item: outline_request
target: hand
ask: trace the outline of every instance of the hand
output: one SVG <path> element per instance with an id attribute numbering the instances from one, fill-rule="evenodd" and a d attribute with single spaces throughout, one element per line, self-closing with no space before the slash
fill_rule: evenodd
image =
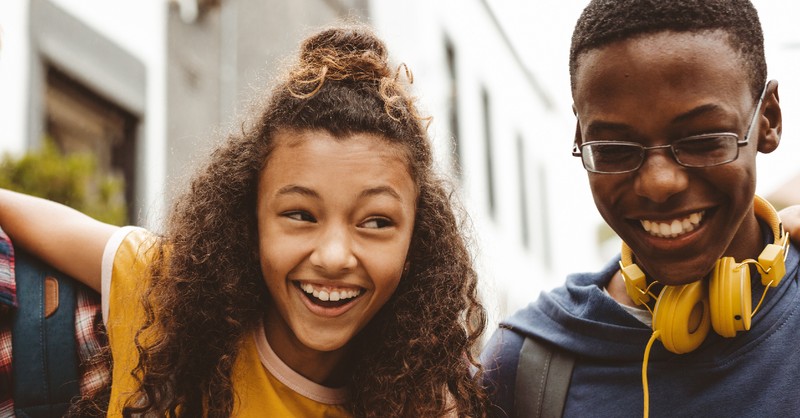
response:
<path id="1" fill-rule="evenodd" d="M 800 205 L 794 205 L 785 208 L 778 213 L 785 229 L 789 234 L 791 239 L 796 246 L 800 246 Z"/>

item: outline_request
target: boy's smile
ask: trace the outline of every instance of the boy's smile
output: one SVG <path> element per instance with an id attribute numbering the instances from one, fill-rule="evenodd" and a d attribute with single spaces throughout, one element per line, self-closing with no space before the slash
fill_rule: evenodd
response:
<path id="1" fill-rule="evenodd" d="M 691 213 L 691 215 L 669 221 L 649 220 L 641 220 L 642 228 L 653 236 L 665 238 L 676 238 L 693 231 L 698 227 L 703 218 L 704 211 Z"/>
<path id="2" fill-rule="evenodd" d="M 632 249 L 640 266 L 654 279 L 669 285 L 689 283 L 705 276 L 721 256 L 732 256 L 739 260 L 756 257 L 762 246 L 760 230 L 752 209 L 756 178 L 755 159 L 757 151 L 770 152 L 778 146 L 764 109 L 777 106 L 776 84 L 769 88 L 763 105 L 757 109 L 744 65 L 720 32 L 688 33 L 660 32 L 614 43 L 587 52 L 579 58 L 574 95 L 575 111 L 578 118 L 577 143 L 596 141 L 628 141 L 648 147 L 672 144 L 677 140 L 703 134 L 732 133 L 743 139 L 753 121 L 748 144 L 739 146 L 738 157 L 731 162 L 711 167 L 686 167 L 678 164 L 670 148 L 649 149 L 637 170 L 619 174 L 588 173 L 595 202 L 603 218 Z"/>

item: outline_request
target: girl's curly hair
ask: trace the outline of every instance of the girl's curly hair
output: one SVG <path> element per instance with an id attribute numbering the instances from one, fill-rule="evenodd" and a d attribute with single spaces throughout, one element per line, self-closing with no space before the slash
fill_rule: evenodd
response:
<path id="1" fill-rule="evenodd" d="M 280 130 L 324 130 L 343 140 L 354 133 L 374 133 L 405 151 L 410 172 L 418 190 L 416 216 L 409 254 L 410 267 L 391 299 L 352 342 L 355 363 L 350 382 L 352 393 L 348 408 L 358 417 L 438 417 L 454 411 L 460 416 L 483 416 L 487 399 L 472 373 L 482 370 L 472 352 L 485 326 L 486 316 L 477 294 L 477 278 L 448 187 L 434 172 L 432 150 L 426 131 L 428 119 L 420 117 L 403 80 L 411 75 L 405 67 L 389 67 L 385 45 L 365 26 L 349 25 L 320 31 L 303 42 L 298 60 L 273 89 L 265 108 L 255 122 L 240 135 L 229 137 L 211 156 L 210 162 L 193 180 L 188 191 L 178 198 L 168 219 L 165 246 L 153 268 L 151 285 L 143 300 L 148 319 L 138 334 L 147 333 L 147 342 L 137 338 L 140 361 L 133 373 L 141 387 L 128 401 L 123 414 L 152 413 L 156 415 L 226 417 L 232 414 L 236 396 L 231 375 L 241 340 L 259 326 L 268 297 L 258 258 L 256 204 L 258 179 L 274 147 L 274 134 Z"/>

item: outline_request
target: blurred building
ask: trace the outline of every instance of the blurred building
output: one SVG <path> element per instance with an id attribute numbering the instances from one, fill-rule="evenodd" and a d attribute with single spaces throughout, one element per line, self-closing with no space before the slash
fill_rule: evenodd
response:
<path id="1" fill-rule="evenodd" d="M 0 5 L 4 33 L 0 80 L 4 130 L 0 151 L 19 153 L 40 146 L 45 137 L 53 138 L 64 152 L 90 151 L 98 156 L 102 169 L 123 174 L 133 223 L 157 227 L 176 189 L 182 186 L 213 145 L 241 123 L 241 116 L 257 103 L 282 58 L 292 53 L 302 38 L 317 27 L 343 19 L 357 19 L 371 24 L 386 39 L 396 63 L 405 62 L 415 74 L 415 91 L 425 112 L 435 117 L 430 131 L 442 169 L 450 174 L 470 215 L 467 223 L 473 226 L 474 250 L 492 315 L 496 318 L 534 298 L 538 290 L 558 283 L 567 271 L 593 262 L 595 241 L 578 235 L 592 230 L 593 221 L 571 219 L 570 208 L 588 205 L 563 188 L 580 170 L 568 174 L 559 168 L 568 160 L 550 157 L 559 154 L 568 155 L 562 133 L 570 131 L 569 119 L 558 112 L 543 79 L 526 66 L 489 4 L 479 0 L 426 2 L 417 0 L 400 2 L 357 0 L 230 0 L 226 1 L 186 0 L 140 2 L 136 0 L 19 0 Z"/>
<path id="2" fill-rule="evenodd" d="M 316 28 L 346 18 L 369 22 L 389 45 L 393 60 L 405 63 L 414 72 L 415 90 L 424 111 L 434 117 L 430 130 L 442 171 L 449 173 L 473 225 L 474 252 L 490 311 L 494 321 L 535 298 L 540 290 L 559 284 L 568 272 L 596 269 L 618 244 L 601 244 L 609 235 L 596 215 L 583 168 L 569 153 L 574 126 L 566 80 L 566 46 L 559 37 L 547 38 L 557 30 L 569 32 L 576 15 L 562 18 L 527 7 L 525 14 L 510 15 L 501 1 L 479 0 L 148 0 L 12 0 L 0 2 L 0 23 L 3 32 L 0 64 L 0 152 L 19 154 L 39 146 L 45 138 L 53 138 L 64 152 L 89 150 L 98 156 L 102 169 L 123 175 L 133 223 L 157 228 L 173 195 L 213 147 L 227 133 L 240 128 L 242 117 L 258 102 L 283 58 L 295 51 L 300 40 Z M 502 22 L 515 18 L 524 25 L 523 39 Z M 550 56 L 553 50 L 563 51 L 563 62 Z"/>

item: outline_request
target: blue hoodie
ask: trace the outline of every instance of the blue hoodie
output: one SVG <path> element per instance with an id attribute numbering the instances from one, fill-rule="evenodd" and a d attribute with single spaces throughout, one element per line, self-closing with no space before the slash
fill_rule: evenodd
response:
<path id="1" fill-rule="evenodd" d="M 514 417 L 514 385 L 519 352 L 525 337 L 537 338 L 571 354 L 576 360 L 564 409 L 564 417 L 639 417 L 643 415 L 642 364 L 646 345 L 652 334 L 651 329 L 628 313 L 603 290 L 618 268 L 618 257 L 599 272 L 570 275 L 563 286 L 541 294 L 538 300 L 501 323 L 484 350 L 482 359 L 485 369 L 483 380 L 493 402 L 492 417 Z M 753 318 L 751 329 L 732 338 L 721 337 L 712 330 L 701 346 L 693 352 L 680 355 L 669 352 L 658 341 L 652 346 L 647 372 L 651 417 L 800 417 L 800 409 L 800 356 L 800 290 L 798 286 L 798 250 L 792 245 L 786 261 L 786 276 L 777 288 L 769 290 L 763 305 Z M 752 275 L 753 308 L 757 305 L 764 289 L 756 275 Z M 769 232 L 765 238 L 765 243 L 772 242 Z M 538 388 L 530 388 L 531 397 Z"/>

